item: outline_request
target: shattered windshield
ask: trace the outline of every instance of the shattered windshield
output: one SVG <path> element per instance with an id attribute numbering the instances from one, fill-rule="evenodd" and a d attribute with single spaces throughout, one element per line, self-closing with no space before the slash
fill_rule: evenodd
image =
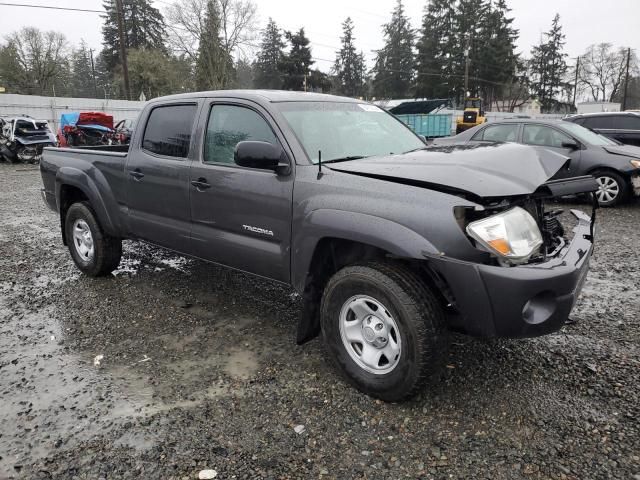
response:
<path id="1" fill-rule="evenodd" d="M 286 102 L 277 105 L 310 159 L 314 164 L 318 162 L 319 151 L 323 162 L 344 159 L 353 159 L 379 155 L 396 154 L 418 149 L 425 146 L 421 139 L 394 117 L 378 107 L 370 104 L 330 102 Z"/>

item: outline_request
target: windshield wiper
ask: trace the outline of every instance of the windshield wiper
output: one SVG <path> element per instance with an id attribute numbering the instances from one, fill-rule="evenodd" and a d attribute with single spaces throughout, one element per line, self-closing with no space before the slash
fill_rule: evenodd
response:
<path id="1" fill-rule="evenodd" d="M 413 152 L 422 150 L 426 150 L 428 147 L 426 146 L 422 146 L 424 147 L 420 147 L 403 152 L 402 154 L 405 154 Z"/>
<path id="2" fill-rule="evenodd" d="M 357 155 L 353 155 L 355 156 L 348 156 L 327 160 L 322 160 L 322 164 L 332 163 L 336 163 L 345 161 L 356 160 L 360 159 L 367 158 L 367 156 Z"/>

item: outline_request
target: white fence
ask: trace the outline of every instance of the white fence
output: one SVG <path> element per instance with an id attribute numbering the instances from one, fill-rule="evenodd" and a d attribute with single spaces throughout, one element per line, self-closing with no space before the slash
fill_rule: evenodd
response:
<path id="1" fill-rule="evenodd" d="M 145 102 L 135 101 L 77 98 L 51 97 L 13 94 L 0 94 L 0 115 L 28 115 L 37 119 L 48 120 L 52 130 L 56 133 L 61 114 L 76 111 L 100 111 L 113 115 L 115 122 L 124 119 L 134 120 L 138 115 Z"/>

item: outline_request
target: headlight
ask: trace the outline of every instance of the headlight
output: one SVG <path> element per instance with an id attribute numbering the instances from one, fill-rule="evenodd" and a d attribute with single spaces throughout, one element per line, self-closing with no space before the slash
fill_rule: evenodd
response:
<path id="1" fill-rule="evenodd" d="M 630 160 L 631 165 L 635 168 L 636 168 L 640 169 L 640 160 Z"/>
<path id="2" fill-rule="evenodd" d="M 520 207 L 516 207 L 509 210 L 478 221 L 471 222 L 466 228 L 468 234 L 489 251 L 515 264 L 525 262 L 536 252 L 543 243 L 541 233 L 535 220 L 527 211 Z"/>

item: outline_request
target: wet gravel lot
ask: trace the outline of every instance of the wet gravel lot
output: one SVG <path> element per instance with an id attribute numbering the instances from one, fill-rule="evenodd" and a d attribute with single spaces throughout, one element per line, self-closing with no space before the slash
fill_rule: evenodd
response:
<path id="1" fill-rule="evenodd" d="M 295 345 L 295 326 L 300 300 L 289 289 L 147 246 L 126 242 L 123 264 L 112 278 L 92 279 L 79 275 L 60 239 L 57 216 L 40 201 L 40 174 L 34 167 L 0 165 L 0 478 L 58 479 L 195 479 L 203 469 L 215 469 L 221 479 L 287 478 L 568 479 L 640 479 L 640 203 L 599 212 L 597 249 L 584 291 L 572 317 L 576 321 L 550 337 L 517 341 L 482 341 L 454 335 L 443 379 L 411 402 L 393 405 L 370 399 L 344 384 L 329 365 L 319 339 L 301 347 Z"/>

